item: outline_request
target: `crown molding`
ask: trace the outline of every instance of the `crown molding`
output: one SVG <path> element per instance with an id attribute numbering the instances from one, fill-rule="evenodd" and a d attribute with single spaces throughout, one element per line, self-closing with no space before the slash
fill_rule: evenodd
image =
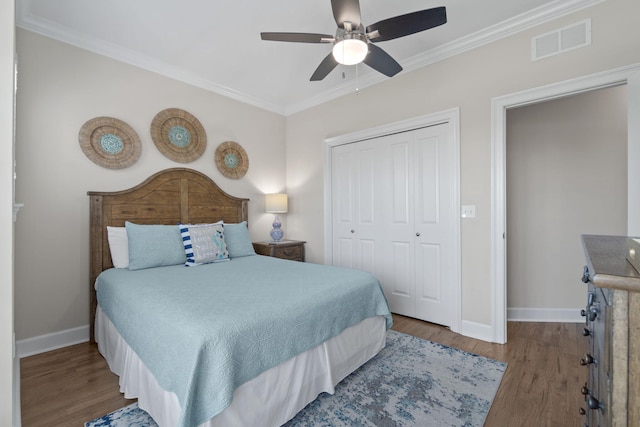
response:
<path id="1" fill-rule="evenodd" d="M 16 3 L 16 26 L 65 43 L 174 79 L 275 113 L 287 116 L 313 107 L 354 92 L 352 79 L 340 84 L 329 90 L 300 102 L 296 102 L 288 105 L 279 105 L 203 78 L 187 70 L 150 57 L 130 49 L 81 34 L 54 22 L 33 16 L 30 12 L 31 0 L 24 0 Z M 607 0 L 556 0 L 540 7 L 454 41 L 412 57 L 403 61 L 404 74 L 509 36 L 530 28 L 606 1 Z M 370 87 L 388 79 L 378 73 L 371 73 L 359 78 L 358 85 L 359 89 Z"/>
<path id="2" fill-rule="evenodd" d="M 175 66 L 119 45 L 113 44 L 97 38 L 88 36 L 63 26 L 55 22 L 34 16 L 28 12 L 31 0 L 24 0 L 17 3 L 16 20 L 16 26 L 21 28 L 67 44 L 152 72 L 197 87 L 270 111 L 280 114 L 284 114 L 284 108 L 275 104 L 244 93 L 201 77 L 183 68 Z"/>
<path id="3" fill-rule="evenodd" d="M 403 61 L 403 70 L 400 74 L 407 73 L 507 37 L 536 26 L 600 3 L 607 0 L 557 0 L 487 28 L 407 59 Z M 285 114 L 289 115 L 321 104 L 353 92 L 353 82 L 345 82 L 330 91 L 289 106 L 285 110 Z M 360 89 L 369 87 L 388 79 L 379 73 L 372 73 L 360 79 L 358 86 Z"/>

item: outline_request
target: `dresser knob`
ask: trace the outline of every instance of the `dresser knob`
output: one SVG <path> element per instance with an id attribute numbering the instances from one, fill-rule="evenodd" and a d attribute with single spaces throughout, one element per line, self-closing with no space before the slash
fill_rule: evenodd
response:
<path id="1" fill-rule="evenodd" d="M 582 415 L 586 415 L 586 410 L 584 408 L 580 408 L 579 410 L 579 414 Z"/>
<path id="2" fill-rule="evenodd" d="M 584 328 L 582 332 L 582 335 L 586 337 L 586 336 L 590 336 L 591 334 L 590 330 L 588 328 Z"/>
<path id="3" fill-rule="evenodd" d="M 581 279 L 583 283 L 587 283 L 590 281 L 589 272 L 588 266 L 584 266 L 582 278 Z"/>
<path id="4" fill-rule="evenodd" d="M 590 395 L 586 399 L 588 407 L 593 410 L 600 409 L 600 403 L 597 399 Z"/>
<path id="5" fill-rule="evenodd" d="M 356 230 L 352 229 L 351 228 L 350 233 L 354 234 L 352 233 L 355 233 L 355 231 Z"/>
<path id="6" fill-rule="evenodd" d="M 586 382 L 585 384 L 582 388 L 581 386 L 581 394 L 586 395 L 590 394 L 589 393 L 589 391 L 587 387 L 587 386 Z"/>
<path id="7" fill-rule="evenodd" d="M 595 359 L 591 356 L 592 355 L 586 354 L 585 357 L 580 360 L 580 365 L 585 366 L 590 364 L 595 363 Z"/>
<path id="8" fill-rule="evenodd" d="M 599 312 L 599 311 L 598 307 L 592 306 L 589 309 L 589 315 L 588 317 L 590 321 L 594 321 L 596 318 Z"/>

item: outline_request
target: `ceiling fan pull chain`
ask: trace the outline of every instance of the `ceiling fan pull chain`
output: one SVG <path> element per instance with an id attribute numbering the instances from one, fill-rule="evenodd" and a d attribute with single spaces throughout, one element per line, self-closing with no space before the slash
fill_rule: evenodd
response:
<path id="1" fill-rule="evenodd" d="M 356 64 L 356 95 L 360 94 L 359 93 L 359 64 Z"/>

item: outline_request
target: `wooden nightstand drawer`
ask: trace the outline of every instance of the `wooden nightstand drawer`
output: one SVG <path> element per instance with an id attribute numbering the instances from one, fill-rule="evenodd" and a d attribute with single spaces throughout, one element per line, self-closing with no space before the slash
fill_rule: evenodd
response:
<path id="1" fill-rule="evenodd" d="M 303 248 L 299 244 L 295 246 L 281 247 L 276 246 L 274 249 L 273 254 L 274 257 L 293 260 L 303 260 Z"/>
<path id="2" fill-rule="evenodd" d="M 304 241 L 285 240 L 277 243 L 273 242 L 258 242 L 252 243 L 257 254 L 295 261 L 304 261 L 305 256 L 304 249 Z"/>

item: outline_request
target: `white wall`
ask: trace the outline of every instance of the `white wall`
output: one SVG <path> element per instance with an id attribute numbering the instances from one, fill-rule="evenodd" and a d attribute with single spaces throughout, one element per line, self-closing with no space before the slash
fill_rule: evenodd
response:
<path id="1" fill-rule="evenodd" d="M 17 159 L 19 175 L 16 187 L 18 201 L 25 203 L 16 226 L 15 295 L 15 328 L 18 341 L 89 324 L 89 200 L 85 192 L 122 190 L 138 184 L 155 172 L 169 167 L 189 167 L 205 173 L 225 191 L 233 196 L 250 198 L 249 209 L 250 232 L 254 240 L 267 240 L 273 217 L 264 212 L 264 193 L 286 190 L 285 121 L 283 116 L 223 97 L 24 30 L 17 30 L 17 48 L 19 63 L 17 110 Z M 125 169 L 113 170 L 98 166 L 86 157 L 79 146 L 78 133 L 85 121 L 98 116 L 110 116 L 125 121 L 138 133 L 142 142 L 142 154 L 137 163 Z M 174 162 L 164 157 L 153 144 L 149 130 L 152 119 L 160 111 L 171 107 L 182 108 L 198 118 L 207 133 L 208 144 L 202 158 L 187 164 Z M 217 146 L 228 139 L 243 145 L 249 158 L 249 170 L 243 179 L 233 180 L 223 177 L 214 164 L 214 153 Z"/>
<path id="2" fill-rule="evenodd" d="M 586 288 L 579 279 L 585 262 L 580 238 L 580 234 L 600 234 L 625 235 L 627 227 L 627 86 L 623 85 L 513 109 L 507 112 L 507 292 L 509 312 L 522 318 L 535 309 L 543 314 L 546 308 L 561 310 L 570 308 L 574 319 L 579 319 L 578 308 L 584 307 Z"/>
<path id="3" fill-rule="evenodd" d="M 0 5 L 0 231 L 3 237 L 0 241 L 0 424 L 8 426 L 14 425 L 14 403 L 12 398 L 14 390 L 13 351 L 14 311 L 13 278 L 13 162 L 13 131 L 14 69 L 15 36 L 14 27 L 14 0 L 1 0 Z"/>
<path id="4" fill-rule="evenodd" d="M 597 5 L 407 74 L 401 74 L 378 85 L 288 117 L 287 122 L 287 182 L 295 215 L 288 215 L 290 235 L 308 242 L 308 259 L 320 262 L 323 258 L 323 165 L 318 159 L 322 157 L 324 139 L 459 106 L 461 115 L 461 205 L 476 205 L 476 219 L 463 221 L 461 225 L 462 253 L 462 321 L 490 326 L 492 313 L 491 276 L 491 98 L 626 65 L 640 62 L 640 28 L 635 21 L 640 14 L 640 2 L 633 0 L 610 0 Z M 530 61 L 531 37 L 580 21 L 592 17 L 593 42 L 591 46 L 535 62 Z"/>

